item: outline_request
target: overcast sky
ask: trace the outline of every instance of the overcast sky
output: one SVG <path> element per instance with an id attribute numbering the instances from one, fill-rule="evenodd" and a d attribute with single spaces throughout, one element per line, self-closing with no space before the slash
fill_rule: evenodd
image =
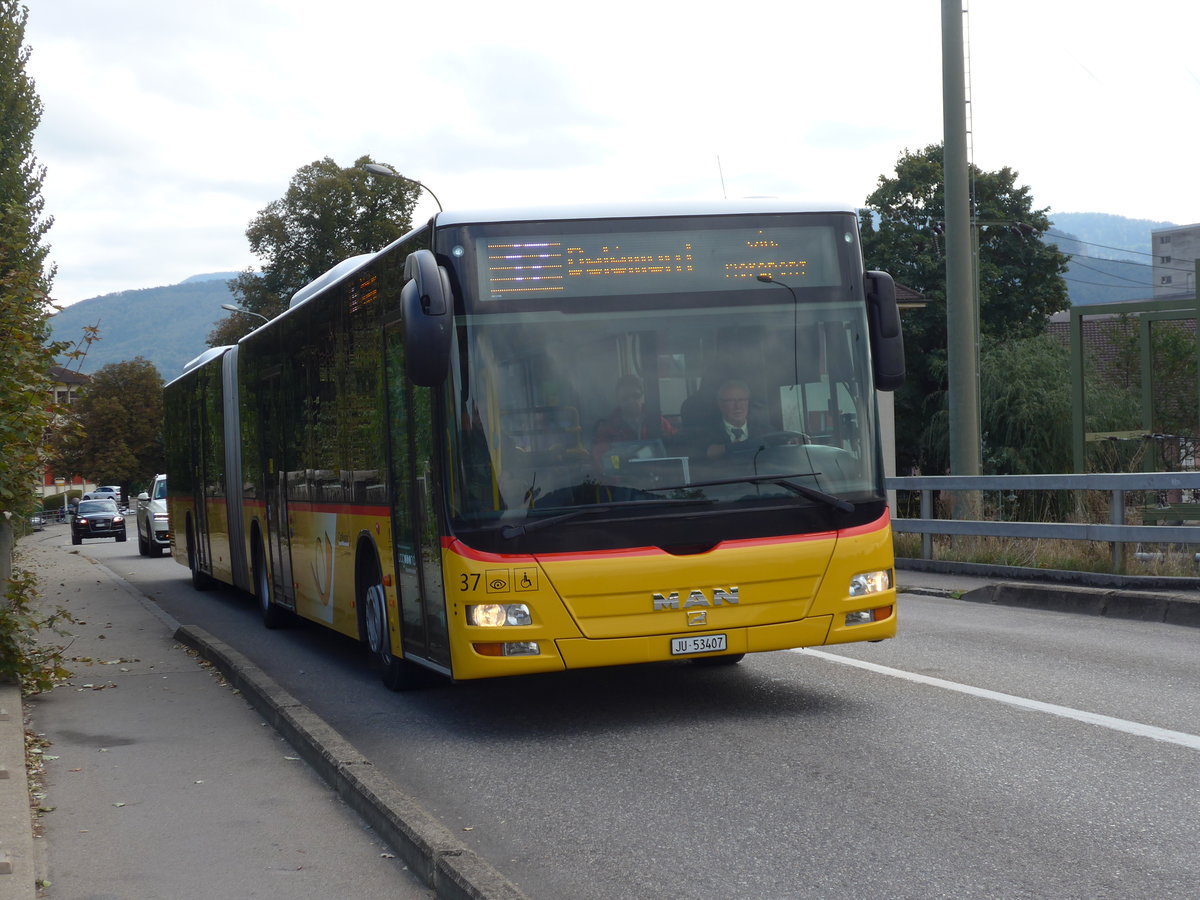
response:
<path id="1" fill-rule="evenodd" d="M 859 0 L 837 3 L 792 0 L 707 4 L 660 0 L 606 0 L 602 3 L 340 0 L 208 0 L 204 4 L 138 0 L 29 0 L 29 70 L 45 108 L 35 147 L 43 165 L 58 302 L 68 303 L 115 291 L 176 283 L 191 275 L 257 266 L 243 233 L 256 212 L 282 195 L 297 168 L 328 155 L 344 166 L 366 153 L 431 186 L 447 208 L 624 199 L 716 199 L 768 194 L 859 205 L 904 152 L 943 140 L 940 0 Z M 1195 1 L 970 0 L 968 17 L 973 161 L 987 171 L 1012 166 L 1040 206 L 1055 212 L 1103 212 L 1181 224 L 1200 222 L 1200 180 L 1195 176 L 1200 120 L 1200 4 Z M 416 209 L 419 220 L 437 209 L 427 198 Z"/>

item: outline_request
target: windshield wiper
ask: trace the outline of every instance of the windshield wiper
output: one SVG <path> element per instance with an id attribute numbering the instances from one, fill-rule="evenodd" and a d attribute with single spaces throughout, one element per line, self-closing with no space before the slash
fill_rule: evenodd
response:
<path id="1" fill-rule="evenodd" d="M 852 512 L 855 508 L 854 504 L 844 499 L 820 490 L 796 483 L 789 479 L 797 478 L 812 477 L 821 473 L 795 473 L 793 474 L 780 474 L 745 476 L 705 482 L 696 482 L 686 485 L 667 488 L 653 488 L 649 490 L 675 490 L 743 483 L 756 484 L 768 483 L 777 485 L 805 497 L 828 505 L 842 512 Z"/>
<path id="2" fill-rule="evenodd" d="M 752 479 L 755 483 L 760 481 L 776 484 L 788 490 L 811 499 L 828 504 L 839 511 L 848 513 L 855 511 L 855 506 L 852 502 L 820 490 L 790 481 L 793 476 L 763 476 Z"/>
<path id="3" fill-rule="evenodd" d="M 711 505 L 716 501 L 705 498 L 668 498 L 660 500 L 649 500 L 599 503 L 573 509 L 565 513 L 543 519 L 538 519 L 517 524 L 509 524 L 502 527 L 499 532 L 504 539 L 511 539 L 594 513 L 618 510 L 624 511 L 635 510 L 647 507 Z"/>

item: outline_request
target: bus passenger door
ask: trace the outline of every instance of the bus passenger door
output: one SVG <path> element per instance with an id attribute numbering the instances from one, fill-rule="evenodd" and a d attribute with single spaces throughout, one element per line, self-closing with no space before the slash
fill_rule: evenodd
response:
<path id="1" fill-rule="evenodd" d="M 448 674 L 451 666 L 445 598 L 442 583 L 440 534 L 435 506 L 437 493 L 433 465 L 434 430 L 432 420 L 431 389 L 413 387 L 405 378 L 402 326 L 393 322 L 385 331 L 389 460 L 392 491 L 393 555 L 398 586 L 401 648 L 406 658 L 419 659 Z"/>
<path id="2" fill-rule="evenodd" d="M 288 508 L 287 457 L 286 451 L 285 416 L 279 402 L 280 392 L 287 389 L 280 374 L 276 372 L 268 377 L 260 394 L 262 406 L 259 417 L 265 445 L 263 478 L 266 512 L 268 553 L 270 558 L 273 600 L 276 604 L 291 609 L 295 606 L 290 547 L 291 534 Z"/>
<path id="3" fill-rule="evenodd" d="M 211 551 L 208 521 L 207 488 L 210 478 L 206 450 L 210 444 L 209 425 L 207 413 L 210 389 L 206 390 L 207 385 L 202 385 L 197 401 L 192 407 L 189 419 L 189 433 L 190 467 L 192 474 L 193 533 L 188 535 L 194 566 L 201 572 L 211 572 Z"/>

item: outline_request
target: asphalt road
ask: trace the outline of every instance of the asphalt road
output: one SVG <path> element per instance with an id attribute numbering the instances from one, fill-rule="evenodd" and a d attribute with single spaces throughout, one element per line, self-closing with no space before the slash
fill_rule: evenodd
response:
<path id="1" fill-rule="evenodd" d="M 533 898 L 595 900 L 618 898 L 1195 898 L 1200 881 L 1197 812 L 1200 807 L 1200 633 L 1190 628 L 985 605 L 910 595 L 902 597 L 900 637 L 882 644 L 753 655 L 733 669 L 704 669 L 680 663 L 465 684 L 409 694 L 391 694 L 370 675 L 357 645 L 312 625 L 266 632 L 249 599 L 232 591 L 194 592 L 185 569 L 169 559 L 140 558 L 133 542 L 87 542 L 83 549 L 137 586 L 183 624 L 197 624 L 246 655 L 332 725 L 405 790 Z"/>

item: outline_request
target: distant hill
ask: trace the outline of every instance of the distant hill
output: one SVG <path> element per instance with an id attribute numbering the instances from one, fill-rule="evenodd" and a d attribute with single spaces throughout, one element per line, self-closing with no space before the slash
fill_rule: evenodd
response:
<path id="1" fill-rule="evenodd" d="M 1175 223 L 1136 219 L 1101 213 L 1062 213 L 1051 215 L 1052 225 L 1046 236 L 1047 243 L 1056 243 L 1062 252 L 1071 255 L 1071 262 L 1065 277 L 1072 306 L 1145 299 L 1152 296 L 1152 230 L 1175 227 Z"/>
<path id="2" fill-rule="evenodd" d="M 217 321 L 228 315 L 220 305 L 234 302 L 227 284 L 238 272 L 223 272 L 192 276 L 176 285 L 113 293 L 77 302 L 57 313 L 50 320 L 53 339 L 74 342 L 81 338 L 85 326 L 98 325 L 100 339 L 92 344 L 81 364 L 63 359 L 58 363 L 71 369 L 90 374 L 110 363 L 120 362 L 143 356 L 155 365 L 164 381 L 169 381 L 181 372 L 186 363 L 207 349 L 206 339 Z"/>

